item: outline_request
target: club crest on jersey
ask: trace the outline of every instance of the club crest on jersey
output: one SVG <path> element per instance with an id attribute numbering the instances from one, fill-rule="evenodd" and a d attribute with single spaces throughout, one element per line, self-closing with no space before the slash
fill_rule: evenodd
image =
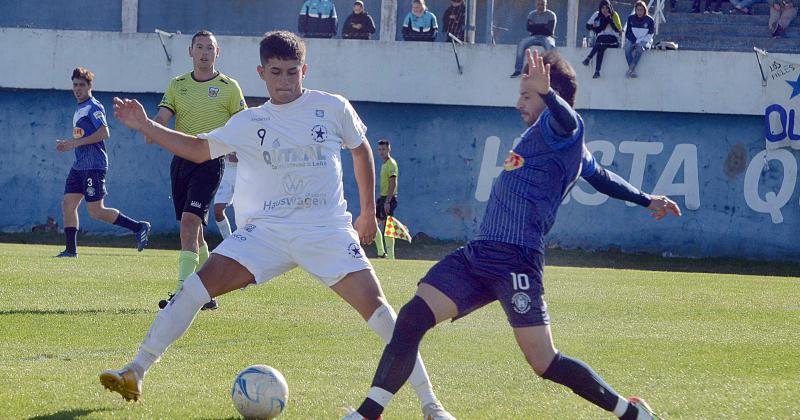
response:
<path id="1" fill-rule="evenodd" d="M 514 152 L 515 151 L 510 151 L 507 157 L 504 162 L 504 170 L 511 171 L 519 168 L 524 165 L 524 158 L 520 155 Z"/>
<path id="2" fill-rule="evenodd" d="M 319 143 L 324 143 L 327 139 L 327 130 L 325 126 L 321 125 L 315 125 L 312 129 L 311 135 L 313 140 Z"/>
<path id="3" fill-rule="evenodd" d="M 316 113 L 316 117 L 323 118 L 324 118 L 325 114 L 324 110 L 318 109 L 314 112 Z"/>
<path id="4" fill-rule="evenodd" d="M 217 87 L 211 86 L 208 89 L 208 97 L 210 98 L 214 98 L 218 97 L 219 91 L 221 90 Z"/>
<path id="5" fill-rule="evenodd" d="M 73 130 L 73 139 L 79 139 L 83 137 L 84 137 L 84 130 L 80 127 L 74 127 Z"/>

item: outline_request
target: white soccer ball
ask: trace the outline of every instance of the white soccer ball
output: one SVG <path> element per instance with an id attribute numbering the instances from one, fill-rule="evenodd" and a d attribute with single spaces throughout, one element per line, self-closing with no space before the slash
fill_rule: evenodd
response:
<path id="1" fill-rule="evenodd" d="M 278 416 L 285 408 L 288 397 L 288 387 L 285 379 L 279 371 L 269 366 L 263 365 L 253 365 L 240 372 L 236 377 L 231 392 L 233 403 L 241 415 L 248 419 L 272 419 Z"/>

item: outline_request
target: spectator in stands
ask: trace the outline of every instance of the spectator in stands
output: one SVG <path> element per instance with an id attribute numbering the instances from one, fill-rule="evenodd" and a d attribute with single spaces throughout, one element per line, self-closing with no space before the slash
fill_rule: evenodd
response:
<path id="1" fill-rule="evenodd" d="M 721 0 L 713 0 L 716 3 L 713 10 L 711 7 L 711 0 L 706 0 L 705 5 L 705 9 L 704 14 L 722 14 L 721 9 Z M 693 0 L 692 13 L 700 13 L 700 0 Z M 744 1 L 750 1 L 746 0 Z"/>
<path id="2" fill-rule="evenodd" d="M 643 53 L 652 46 L 655 28 L 655 22 L 648 14 L 647 7 L 643 0 L 638 0 L 634 5 L 634 13 L 628 17 L 626 28 L 626 35 L 625 54 L 627 62 L 629 66 L 626 76 L 630 78 L 636 78 L 637 76 L 635 69 Z"/>
<path id="3" fill-rule="evenodd" d="M 513 78 L 518 77 L 521 73 L 525 58 L 526 50 L 533 45 L 542 46 L 546 52 L 555 49 L 554 31 L 556 26 L 557 20 L 556 14 L 547 8 L 547 0 L 536 0 L 536 9 L 530 12 L 527 18 L 527 29 L 531 36 L 522 39 L 519 43 L 517 47 L 515 66 L 514 73 L 509 77 Z"/>
<path id="4" fill-rule="evenodd" d="M 450 41 L 448 34 L 451 34 L 463 42 L 465 39 L 466 8 L 464 0 L 451 0 L 451 4 L 445 11 L 442 16 L 444 29 L 444 41 Z"/>
<path id="5" fill-rule="evenodd" d="M 306 0 L 301 7 L 298 23 L 298 30 L 303 37 L 308 38 L 331 38 L 335 36 L 337 32 L 337 17 L 335 7 L 333 0 Z"/>
<path id="6" fill-rule="evenodd" d="M 785 31 L 797 14 L 797 8 L 793 0 L 770 0 L 770 7 L 769 30 L 771 31 L 774 38 L 782 37 L 785 33 Z"/>
<path id="7" fill-rule="evenodd" d="M 428 10 L 424 0 L 412 0 L 412 11 L 405 17 L 402 31 L 404 40 L 409 41 L 425 41 L 430 42 L 434 41 L 438 31 L 438 23 L 435 15 Z"/>
<path id="8" fill-rule="evenodd" d="M 352 13 L 347 18 L 344 24 L 342 35 L 343 38 L 348 39 L 355 39 L 368 40 L 376 30 L 374 22 L 371 16 L 365 11 L 363 1 L 357 0 L 354 4 Z"/>
<path id="9" fill-rule="evenodd" d="M 731 4 L 733 5 L 733 9 L 731 9 L 730 13 L 734 13 L 738 12 L 746 14 L 752 14 L 752 5 L 760 3 L 767 3 L 767 0 L 730 0 Z M 696 10 L 693 9 L 693 12 L 697 13 L 699 12 L 699 8 Z"/>
<path id="10" fill-rule="evenodd" d="M 614 10 L 609 0 L 601 0 L 597 11 L 591 16 L 586 25 L 587 29 L 594 32 L 596 37 L 593 47 L 586 59 L 583 60 L 583 65 L 588 66 L 591 60 L 596 54 L 597 56 L 593 78 L 599 78 L 604 54 L 605 50 L 609 48 L 618 48 L 620 44 L 620 38 L 622 31 L 622 25 L 618 14 Z"/>

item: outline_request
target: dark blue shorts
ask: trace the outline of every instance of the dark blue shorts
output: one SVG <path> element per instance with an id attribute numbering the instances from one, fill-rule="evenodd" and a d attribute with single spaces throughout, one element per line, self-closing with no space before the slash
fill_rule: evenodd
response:
<path id="1" fill-rule="evenodd" d="M 500 302 L 512 327 L 522 327 L 548 325 L 550 321 L 546 304 L 543 298 L 544 291 L 542 282 L 544 261 L 544 256 L 539 252 L 530 248 L 494 241 L 472 241 L 465 246 L 456 250 L 431 268 L 421 282 L 431 285 L 454 301 L 458 309 L 458 314 L 454 320 L 462 317 L 496 300 Z"/>
<path id="2" fill-rule="evenodd" d="M 107 194 L 105 183 L 106 170 L 79 170 L 71 169 L 65 183 L 65 187 L 64 194 L 73 194 L 71 193 L 83 194 L 87 202 L 93 202 L 102 200 Z"/>

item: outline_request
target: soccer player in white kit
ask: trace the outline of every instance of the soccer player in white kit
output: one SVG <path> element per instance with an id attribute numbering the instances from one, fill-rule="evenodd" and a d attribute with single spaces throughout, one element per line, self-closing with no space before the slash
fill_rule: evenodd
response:
<path id="1" fill-rule="evenodd" d="M 149 119 L 139 101 L 114 98 L 115 117 L 125 125 L 140 132 L 174 154 L 198 162 L 235 152 L 238 158 L 236 203 L 238 216 L 245 223 L 217 247 L 201 270 L 187 278 L 182 289 L 155 318 L 132 363 L 120 370 L 107 370 L 100 375 L 100 381 L 106 388 L 119 393 L 127 400 L 139 400 L 144 373 L 158 360 L 170 344 L 183 335 L 202 306 L 212 298 L 254 283 L 261 284 L 299 265 L 330 288 L 356 309 L 374 331 L 388 344 L 397 315 L 387 302 L 370 263 L 359 244 L 369 244 L 375 236 L 374 161 L 364 125 L 351 105 L 344 97 L 301 87 L 307 68 L 304 42 L 292 32 L 278 31 L 267 33 L 260 43 L 259 75 L 265 81 L 271 99 L 261 106 L 237 113 L 222 127 L 196 137 L 168 129 Z M 434 394 L 420 356 L 409 381 L 420 398 L 424 419 L 448 420 L 453 418 L 443 407 Z M 353 225 L 343 195 L 340 148 L 351 149 L 359 192 L 361 212 Z"/>

